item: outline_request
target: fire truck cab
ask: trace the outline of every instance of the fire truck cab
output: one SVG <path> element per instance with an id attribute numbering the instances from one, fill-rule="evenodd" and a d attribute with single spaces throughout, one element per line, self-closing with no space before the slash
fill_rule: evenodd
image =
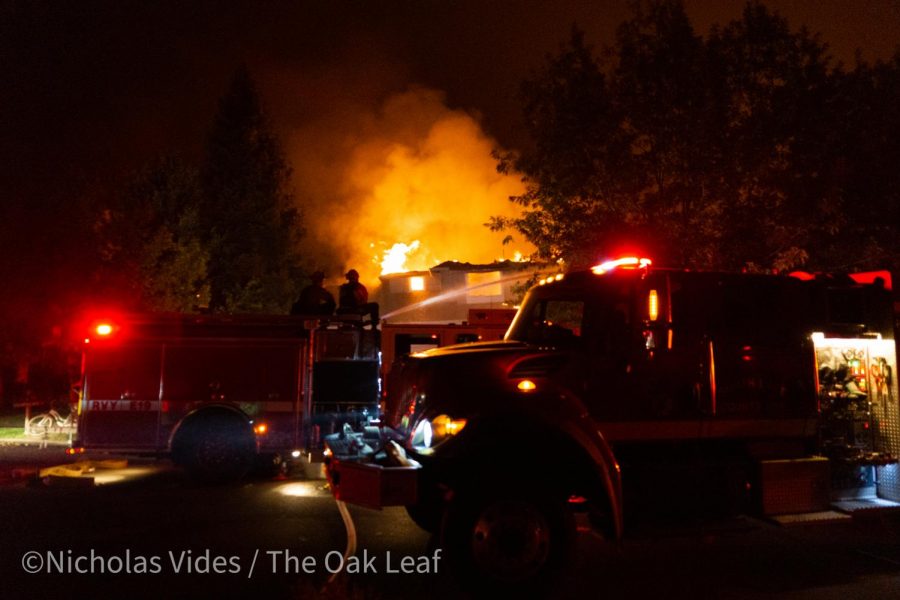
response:
<path id="1" fill-rule="evenodd" d="M 586 512 L 595 528 L 613 541 L 621 538 L 627 525 L 652 516 L 740 511 L 766 515 L 827 509 L 835 496 L 869 494 L 900 503 L 900 484 L 895 457 L 900 450 L 895 344 L 889 274 L 864 284 L 849 277 L 732 274 L 656 269 L 645 259 L 630 258 L 546 279 L 528 293 L 503 341 L 433 349 L 411 355 L 399 368 L 387 393 L 398 409 L 395 427 L 383 436 L 384 445 L 365 453 L 339 433 L 325 440 L 332 450 L 327 469 L 337 498 L 369 506 L 405 505 L 418 524 L 437 532 L 455 566 L 489 580 L 528 585 L 562 565 L 573 534 L 572 508 Z"/>
<path id="2" fill-rule="evenodd" d="M 84 346 L 76 447 L 117 452 L 169 455 L 201 480 L 218 481 L 241 477 L 258 457 L 276 459 L 316 446 L 322 436 L 347 423 L 358 426 L 377 416 L 379 396 L 378 332 L 363 328 L 357 317 L 307 318 L 302 317 L 153 314 L 117 314 L 109 318 L 93 319 Z"/>

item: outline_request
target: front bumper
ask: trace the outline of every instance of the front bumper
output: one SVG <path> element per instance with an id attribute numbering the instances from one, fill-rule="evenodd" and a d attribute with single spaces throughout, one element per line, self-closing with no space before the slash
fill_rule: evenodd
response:
<path id="1" fill-rule="evenodd" d="M 340 434 L 325 438 L 325 473 L 335 499 L 369 508 L 378 509 L 388 506 L 402 506 L 415 505 L 418 499 L 419 478 L 422 467 L 413 461 L 407 466 L 398 465 L 386 452 L 369 452 L 354 450 L 365 446 L 365 444 L 347 443 L 347 439 Z"/>

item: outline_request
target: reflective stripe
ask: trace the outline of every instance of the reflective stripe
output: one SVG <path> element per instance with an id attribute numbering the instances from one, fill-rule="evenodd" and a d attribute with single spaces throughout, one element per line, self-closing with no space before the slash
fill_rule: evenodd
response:
<path id="1" fill-rule="evenodd" d="M 84 410 L 89 411 L 135 411 L 142 412 L 159 410 L 160 402 L 153 400 L 119 399 L 111 399 L 109 400 L 89 400 L 84 403 Z"/>
<path id="2" fill-rule="evenodd" d="M 88 400 L 84 402 L 84 411 L 157 411 L 162 406 L 163 412 L 167 412 L 173 408 L 173 403 L 177 406 L 187 404 L 168 400 L 159 401 L 153 400 L 119 399 L 99 400 Z M 294 412 L 294 403 L 290 401 L 268 401 L 255 403 L 241 403 L 241 405 L 254 405 L 258 407 L 260 413 L 289 413 Z"/>

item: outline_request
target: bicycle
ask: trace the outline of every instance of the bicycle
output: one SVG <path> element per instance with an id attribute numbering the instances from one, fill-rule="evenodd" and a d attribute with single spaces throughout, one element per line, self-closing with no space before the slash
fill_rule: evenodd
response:
<path id="1" fill-rule="evenodd" d="M 25 435 L 42 436 L 52 433 L 62 433 L 72 431 L 76 428 L 76 411 L 71 409 L 68 415 L 64 417 L 52 407 L 47 413 L 43 413 L 31 418 L 27 423 L 25 430 Z"/>

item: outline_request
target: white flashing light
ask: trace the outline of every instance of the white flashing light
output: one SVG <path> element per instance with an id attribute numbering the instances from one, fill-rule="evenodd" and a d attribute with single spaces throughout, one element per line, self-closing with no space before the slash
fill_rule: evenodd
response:
<path id="1" fill-rule="evenodd" d="M 413 434 L 412 445 L 418 448 L 431 449 L 433 438 L 433 432 L 431 424 L 427 419 L 423 419 L 418 424 Z"/>
<path id="2" fill-rule="evenodd" d="M 591 269 L 594 274 L 598 275 L 602 275 L 612 270 L 619 268 L 626 268 L 630 269 L 643 268 L 648 268 L 653 262 L 648 258 L 633 257 L 625 257 L 613 260 L 607 261 L 595 266 Z"/>

